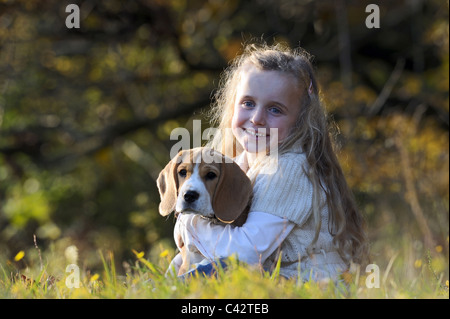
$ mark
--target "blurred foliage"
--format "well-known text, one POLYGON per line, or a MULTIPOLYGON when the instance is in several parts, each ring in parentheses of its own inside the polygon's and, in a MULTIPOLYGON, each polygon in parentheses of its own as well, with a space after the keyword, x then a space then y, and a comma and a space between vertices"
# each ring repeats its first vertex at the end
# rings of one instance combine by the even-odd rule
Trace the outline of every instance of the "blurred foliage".
POLYGON ((337 140, 340 146, 339 156, 351 187, 368 222, 375 259, 389 250, 399 236, 406 237, 416 246, 427 244, 425 236, 447 256, 446 270, 448 279, 449 163, 449 56, 448 1, 387 1, 379 2, 381 29, 367 29, 365 6, 376 1, 209 0, 67 1, 1 0, 0 5, 0 250, 2 257, 12 259, 20 251, 33 247, 33 233, 42 247, 76 244, 87 268, 100 263, 96 249, 111 249, 119 261, 133 256, 131 250, 150 251, 162 242, 172 246, 173 219, 165 220, 157 212, 159 197, 154 180, 169 159, 170 133, 174 127, 192 128, 192 119, 204 119, 202 130, 209 126, 203 116, 211 101, 211 92, 217 87, 220 73, 246 42, 257 36, 268 42, 285 42, 294 47, 300 45, 313 54, 324 102, 340 130, 337 140), (69 29, 65 27, 66 5, 77 3, 81 10, 81 29, 69 29))

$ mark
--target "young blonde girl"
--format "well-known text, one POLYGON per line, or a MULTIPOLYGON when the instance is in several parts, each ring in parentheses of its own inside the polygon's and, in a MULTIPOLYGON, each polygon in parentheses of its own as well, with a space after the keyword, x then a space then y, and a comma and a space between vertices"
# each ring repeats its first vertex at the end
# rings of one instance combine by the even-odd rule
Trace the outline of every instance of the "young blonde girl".
POLYGON ((327 117, 319 99, 318 87, 309 56, 304 50, 292 50, 282 46, 248 45, 242 54, 233 61, 225 72, 211 114, 221 133, 207 145, 235 159, 251 179, 254 186, 254 197, 247 222, 241 227, 218 225, 194 215, 180 215, 175 236, 181 236, 188 250, 198 250, 210 261, 236 254, 239 259, 251 264, 261 265, 270 272, 280 257, 280 274, 285 277, 299 277, 305 280, 335 279, 352 263, 364 263, 367 256, 367 245, 363 219, 357 208, 334 151, 329 131, 327 117), (267 145, 274 144, 269 128, 277 128, 278 134, 275 174, 268 159, 274 154, 269 148, 259 150, 256 142, 267 141, 267 145))

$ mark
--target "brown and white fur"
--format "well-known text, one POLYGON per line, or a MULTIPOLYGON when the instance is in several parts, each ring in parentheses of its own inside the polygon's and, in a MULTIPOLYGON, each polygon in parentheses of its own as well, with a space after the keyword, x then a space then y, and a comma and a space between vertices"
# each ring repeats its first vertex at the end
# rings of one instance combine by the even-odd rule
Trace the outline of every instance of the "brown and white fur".
MULTIPOLYGON (((250 205, 252 193, 252 186, 248 177, 234 161, 219 152, 208 148, 201 147, 179 152, 166 166, 160 173, 157 180, 157 184, 161 199, 159 211, 162 216, 166 216, 175 211, 176 216, 181 213, 188 213, 197 214, 210 219, 219 223, 230 224, 241 227, 246 221, 250 205)), ((183 262, 178 272, 179 276, 189 270, 190 264, 196 263, 205 258, 198 252, 189 252, 180 238, 176 238, 176 243, 181 252, 183 262)))

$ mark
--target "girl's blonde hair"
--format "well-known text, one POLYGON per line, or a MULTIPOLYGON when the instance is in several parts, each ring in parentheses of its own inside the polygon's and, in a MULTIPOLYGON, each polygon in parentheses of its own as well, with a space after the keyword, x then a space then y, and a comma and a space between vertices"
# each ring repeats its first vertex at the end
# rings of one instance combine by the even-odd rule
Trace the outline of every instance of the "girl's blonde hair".
POLYGON ((329 214, 328 227, 330 234, 334 235, 334 242, 341 256, 348 262, 363 263, 367 262, 368 252, 367 239, 364 220, 359 212, 353 195, 346 182, 344 175, 333 148, 332 137, 329 130, 328 118, 320 100, 318 86, 311 63, 312 57, 305 51, 301 49, 292 50, 280 44, 270 46, 263 44, 251 44, 246 46, 243 53, 233 60, 223 74, 210 115, 214 124, 218 126, 220 132, 210 141, 209 146, 219 150, 232 158, 242 153, 242 148, 231 133, 231 124, 234 110, 235 96, 242 69, 249 63, 262 70, 278 71, 293 75, 297 80, 299 86, 302 91, 301 110, 298 118, 288 137, 283 140, 279 146, 278 151, 280 155, 290 149, 295 144, 300 144, 307 158, 309 169, 306 173, 314 188, 313 207, 313 215, 315 220, 316 232, 312 245, 317 241, 321 225, 320 211, 324 204, 321 200, 320 192, 325 191, 329 214))

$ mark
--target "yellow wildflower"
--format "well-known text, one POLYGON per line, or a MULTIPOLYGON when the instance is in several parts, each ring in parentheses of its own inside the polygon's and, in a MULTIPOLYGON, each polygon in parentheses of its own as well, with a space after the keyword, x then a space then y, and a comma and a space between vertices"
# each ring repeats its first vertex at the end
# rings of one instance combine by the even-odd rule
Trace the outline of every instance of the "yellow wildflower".
POLYGON ((25 252, 21 250, 21 251, 18 252, 14 258, 15 261, 17 262, 21 260, 25 255, 25 252))
POLYGON ((91 283, 97 281, 99 279, 99 275, 98 274, 94 274, 90 279, 90 281, 91 283))
POLYGON ((143 252, 137 252, 136 250, 132 249, 132 251, 136 256, 139 260, 140 259, 143 258, 145 253, 143 252))

